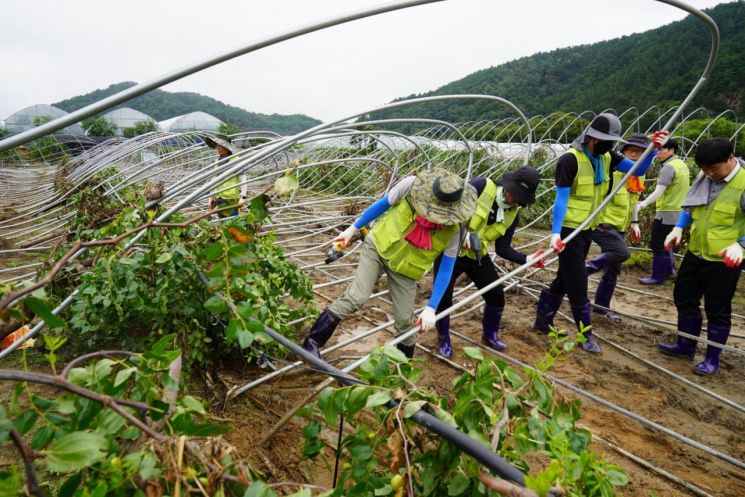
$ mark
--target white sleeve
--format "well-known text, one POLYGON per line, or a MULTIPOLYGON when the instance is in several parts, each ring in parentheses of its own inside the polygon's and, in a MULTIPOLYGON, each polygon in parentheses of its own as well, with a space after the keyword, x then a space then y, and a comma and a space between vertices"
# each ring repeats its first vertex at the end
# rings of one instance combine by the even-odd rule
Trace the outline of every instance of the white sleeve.
POLYGON ((391 206, 395 205, 401 201, 410 192, 414 182, 416 178, 415 176, 407 176, 391 188, 388 193, 387 196, 388 201, 391 206))
POLYGON ((643 209, 647 207, 656 201, 663 194, 667 187, 659 183, 656 186, 654 191, 644 200, 639 203, 640 208, 643 209))

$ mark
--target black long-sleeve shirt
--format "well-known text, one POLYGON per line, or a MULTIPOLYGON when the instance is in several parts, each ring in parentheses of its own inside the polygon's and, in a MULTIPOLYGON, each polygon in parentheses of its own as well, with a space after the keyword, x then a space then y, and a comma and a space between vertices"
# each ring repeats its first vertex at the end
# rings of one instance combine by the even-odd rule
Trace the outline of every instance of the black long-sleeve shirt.
MULTIPOLYGON (((519 221, 520 216, 519 211, 513 222, 502 236, 496 239, 494 247, 497 255, 502 258, 523 265, 526 261, 528 257, 512 247, 512 239, 519 221)), ((481 195, 486 186, 486 178, 478 177, 470 181, 470 184, 476 188, 477 195, 481 195)), ((496 221, 496 213, 499 207, 495 201, 492 205, 487 221, 487 225, 493 225, 496 221)))

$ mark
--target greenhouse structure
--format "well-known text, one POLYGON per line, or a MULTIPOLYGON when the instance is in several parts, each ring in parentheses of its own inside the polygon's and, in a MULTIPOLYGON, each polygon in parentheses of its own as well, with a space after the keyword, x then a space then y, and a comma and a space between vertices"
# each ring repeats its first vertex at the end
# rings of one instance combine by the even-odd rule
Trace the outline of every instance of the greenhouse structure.
POLYGON ((158 124, 161 130, 167 132, 202 131, 217 131, 219 126, 224 123, 219 119, 207 113, 200 111, 190 113, 178 116, 159 122, 158 124))
POLYGON ((126 128, 133 128, 138 122, 149 121, 156 121, 150 116, 140 111, 127 107, 115 109, 104 114, 102 117, 117 126, 116 136, 123 136, 123 130, 126 128))
MULTIPOLYGON (((69 113, 56 107, 46 104, 37 104, 21 109, 5 119, 5 128, 8 134, 17 134, 32 128, 40 124, 39 120, 46 121, 50 118, 55 119, 69 113), (33 123, 37 120, 36 124, 33 123)), ((83 127, 78 123, 75 124, 67 127, 59 132, 63 133, 77 135, 84 135, 83 127)))

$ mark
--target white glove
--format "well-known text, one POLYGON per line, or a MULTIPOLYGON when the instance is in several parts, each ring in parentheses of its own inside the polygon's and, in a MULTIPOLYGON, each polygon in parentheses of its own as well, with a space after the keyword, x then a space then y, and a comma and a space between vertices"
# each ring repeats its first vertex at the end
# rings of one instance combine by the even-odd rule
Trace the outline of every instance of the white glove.
POLYGON ((352 224, 333 240, 333 242, 340 242, 343 244, 343 248, 347 248, 349 246, 351 238, 359 231, 356 227, 352 224))
POLYGON ((740 266, 742 262, 743 258, 743 249, 739 242, 736 242, 719 252, 719 255, 723 257, 725 265, 730 268, 735 268, 740 266))
POLYGON ((641 235, 638 223, 635 222, 630 224, 630 237, 632 241, 633 242, 638 243, 641 239, 641 235))
POLYGON ((551 239, 551 248, 552 248, 557 252, 555 253, 559 253, 565 248, 565 244, 561 239, 561 238, 560 234, 552 234, 551 239))
POLYGON ((545 251, 545 249, 540 249, 533 254, 526 256, 526 262, 531 264, 533 268, 538 268, 542 269, 545 268, 545 259, 541 259, 536 262, 533 262, 541 256, 545 251))
POLYGON ((463 245, 465 249, 469 250, 473 249, 471 248, 470 237, 470 233, 468 232, 467 231, 463 241, 463 245))
POLYGON ((663 147, 667 142, 669 138, 669 131, 656 131, 652 136, 650 140, 654 145, 658 149, 663 147))
POLYGON ((435 327, 436 322, 435 317, 436 311, 432 308, 428 306, 424 308, 415 324, 420 327, 419 332, 421 333, 430 330, 435 327))
POLYGON ((664 245, 666 250, 670 251, 673 243, 676 248, 680 245, 682 238, 682 229, 676 226, 672 230, 664 240, 664 245))

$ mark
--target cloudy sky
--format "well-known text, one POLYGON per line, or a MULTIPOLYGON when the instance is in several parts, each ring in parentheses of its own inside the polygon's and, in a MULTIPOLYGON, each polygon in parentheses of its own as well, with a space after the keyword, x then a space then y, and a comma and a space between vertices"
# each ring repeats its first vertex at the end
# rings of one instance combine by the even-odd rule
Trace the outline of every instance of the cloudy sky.
MULTIPOLYGON (((253 112, 286 114, 303 113, 325 121, 365 111, 399 97, 431 90, 469 73, 541 51, 601 41, 651 29, 685 17, 685 12, 654 0, 520 0, 446 0, 330 28, 251 53, 166 86, 165 90, 198 92, 253 112)), ((29 104, 51 103, 126 80, 142 82, 217 54, 312 22, 383 3, 379 0, 178 0, 108 2, 99 0, 30 0, 18 1, 4 0, 0 17, 0 58, 3 75, 0 79, 0 120, 29 104)), ((717 0, 687 0, 689 4, 701 10, 723 2, 717 0)))

